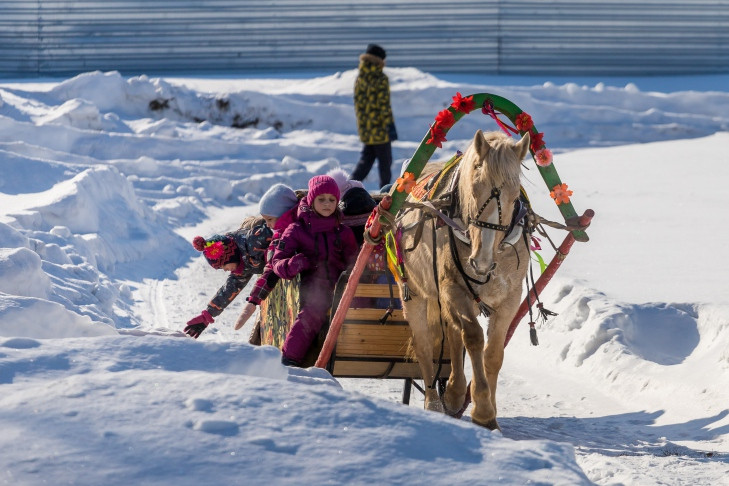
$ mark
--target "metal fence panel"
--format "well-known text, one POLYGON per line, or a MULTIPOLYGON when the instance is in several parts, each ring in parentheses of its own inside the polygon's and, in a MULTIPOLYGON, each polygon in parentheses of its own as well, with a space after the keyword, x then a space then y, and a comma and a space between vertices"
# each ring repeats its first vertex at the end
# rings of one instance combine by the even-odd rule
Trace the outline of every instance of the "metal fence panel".
POLYGON ((179 72, 326 71, 352 69, 367 43, 378 42, 388 50, 388 66, 412 66, 429 72, 626 74, 697 73, 729 72, 729 0, 660 1, 500 0, 465 1, 419 0, 357 2, 336 0, 113 0, 100 1, 6 0, 0 1, 0 72, 4 75, 67 75, 90 70, 118 70, 125 74, 179 72))

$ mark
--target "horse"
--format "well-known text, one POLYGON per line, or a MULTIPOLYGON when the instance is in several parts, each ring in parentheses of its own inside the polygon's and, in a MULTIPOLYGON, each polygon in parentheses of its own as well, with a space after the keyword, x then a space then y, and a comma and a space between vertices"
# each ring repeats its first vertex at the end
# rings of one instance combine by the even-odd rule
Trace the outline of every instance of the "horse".
MULTIPOLYGON (((407 278, 399 282, 404 311, 412 333, 412 348, 421 370, 425 388, 425 409, 457 416, 466 400, 467 385, 464 372, 464 346, 471 360, 473 372, 470 389, 472 422, 493 430, 498 428, 496 402, 497 377, 503 362, 506 332, 520 304, 522 287, 527 273, 529 250, 524 234, 505 242, 510 223, 521 191, 521 163, 529 149, 530 137, 527 132, 518 143, 503 133, 478 130, 448 183, 444 180, 436 186, 430 200, 449 201, 451 225, 438 223, 449 218, 439 217, 409 196, 409 208, 398 219, 402 230, 401 242, 407 278), (438 394, 435 367, 439 361, 434 352, 446 344, 450 347, 451 371, 443 395, 438 394), (480 310, 489 315, 486 344, 482 327, 476 319, 480 310), (417 232, 410 229, 424 224, 417 232)), ((441 169, 444 164, 428 163, 419 180, 441 169)))

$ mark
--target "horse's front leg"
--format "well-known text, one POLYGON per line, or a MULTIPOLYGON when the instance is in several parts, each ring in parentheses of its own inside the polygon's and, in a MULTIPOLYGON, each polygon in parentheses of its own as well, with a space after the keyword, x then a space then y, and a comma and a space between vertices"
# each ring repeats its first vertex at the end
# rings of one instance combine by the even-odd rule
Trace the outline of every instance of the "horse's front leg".
POLYGON ((468 310, 460 312, 463 317, 461 321, 463 341, 472 363, 471 395, 473 404, 471 414, 472 422, 493 430, 500 428, 496 420, 496 410, 492 400, 492 395, 485 369, 485 342, 483 330, 477 319, 475 305, 470 304, 468 310))
MULTIPOLYGON (((443 318, 447 325, 447 335, 451 364, 451 371, 443 399, 446 414, 454 415, 460 412, 465 400, 467 384, 464 372, 463 340, 461 326, 461 316, 457 310, 465 304, 457 302, 462 298, 453 295, 441 295, 441 301, 446 305, 443 305, 443 318)), ((458 296, 463 294, 459 292, 458 296)), ((466 306, 470 304, 465 303, 466 306)))
POLYGON ((491 394, 491 400, 496 414, 496 391, 499 372, 503 364, 504 354, 504 345, 506 334, 520 302, 510 297, 509 301, 502 303, 494 313, 489 317, 488 340, 484 353, 484 367, 491 394))
POLYGON ((409 324, 413 337, 413 348, 420 367, 422 378, 424 383, 425 397, 425 401, 424 408, 431 411, 444 412, 443 407, 437 392, 437 388, 434 386, 435 374, 433 363, 433 341, 428 327, 427 314, 427 303, 426 299, 415 296, 410 299, 412 300, 403 303, 405 317, 409 324))

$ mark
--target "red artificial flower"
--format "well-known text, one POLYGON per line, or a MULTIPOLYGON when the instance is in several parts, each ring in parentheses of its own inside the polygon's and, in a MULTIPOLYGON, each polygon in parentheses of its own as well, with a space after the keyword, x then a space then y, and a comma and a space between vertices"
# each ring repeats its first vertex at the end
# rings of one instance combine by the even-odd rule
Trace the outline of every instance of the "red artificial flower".
POLYGON ((542 148, 535 153, 535 161, 538 166, 545 167, 549 166, 552 162, 553 158, 550 150, 546 148, 542 148))
POLYGON ((568 185, 563 183, 554 186, 552 191, 550 192, 550 196, 554 199, 557 205, 570 202, 570 197, 574 192, 568 189, 568 185))
POLYGON ((217 260, 223 256, 225 250, 224 245, 222 241, 217 241, 207 245, 203 251, 205 255, 208 259, 213 261, 217 260))
POLYGON ((469 113, 475 108, 475 104, 473 100, 473 96, 471 96, 464 98, 459 91, 453 98, 453 102, 450 106, 457 111, 465 113, 469 113))
POLYGON ((529 131, 533 128, 534 124, 532 119, 530 115, 525 112, 523 112, 516 116, 515 123, 517 129, 521 132, 525 132, 529 131))
POLYGON ((398 192, 404 192, 409 195, 416 184, 415 177, 413 173, 409 172, 405 172, 402 177, 401 177, 396 180, 396 188, 398 192))
POLYGON ((437 125, 433 125, 430 129, 431 138, 426 141, 426 144, 430 144, 434 145, 439 148, 442 148, 442 142, 447 141, 445 135, 445 131, 441 127, 437 125))
POLYGON ((542 148, 544 148, 545 144, 543 140, 544 133, 540 132, 536 134, 530 134, 531 138, 530 149, 535 153, 542 148))
POLYGON ((455 118, 452 112, 448 109, 444 109, 437 114, 435 118, 435 123, 439 126, 444 129, 448 129, 452 127, 455 123, 455 118))

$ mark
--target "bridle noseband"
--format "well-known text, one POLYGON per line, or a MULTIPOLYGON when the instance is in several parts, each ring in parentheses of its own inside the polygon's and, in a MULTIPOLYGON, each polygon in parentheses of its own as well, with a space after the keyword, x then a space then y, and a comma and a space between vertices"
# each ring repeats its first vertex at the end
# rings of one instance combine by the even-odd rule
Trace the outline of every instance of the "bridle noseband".
POLYGON ((490 195, 483 204, 478 211, 474 219, 469 217, 468 224, 483 228, 506 232, 510 230, 510 226, 502 225, 502 208, 500 200, 501 192, 500 187, 493 187, 490 195), (479 219, 481 215, 491 200, 495 200, 497 205, 498 215, 499 220, 498 224, 481 221, 479 219))

